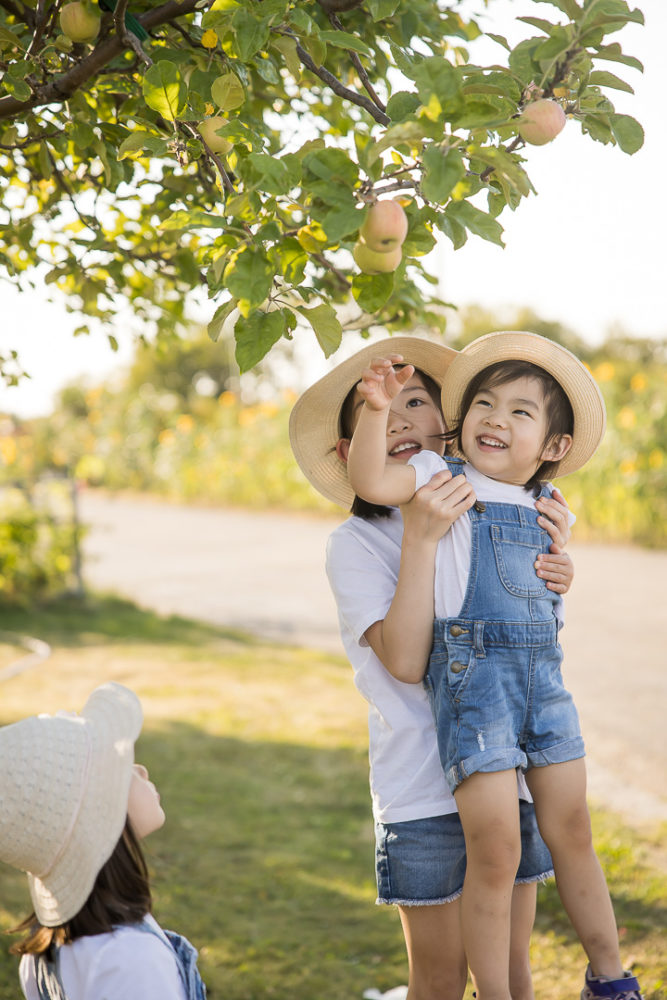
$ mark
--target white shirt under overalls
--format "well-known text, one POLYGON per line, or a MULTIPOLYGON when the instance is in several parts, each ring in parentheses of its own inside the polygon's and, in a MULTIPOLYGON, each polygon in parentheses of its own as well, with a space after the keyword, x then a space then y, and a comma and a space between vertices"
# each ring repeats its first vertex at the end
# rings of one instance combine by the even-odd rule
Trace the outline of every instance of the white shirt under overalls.
MULTIPOLYGON (((185 1000, 185 994, 175 957, 158 937, 129 925, 118 928, 112 932, 82 937, 59 948, 59 972, 68 1000, 185 1000)), ((19 972, 22 989, 27 1000, 39 1000, 34 975, 34 965, 26 956, 21 960, 19 972)), ((152 916, 146 916, 146 921, 159 926, 152 916)))

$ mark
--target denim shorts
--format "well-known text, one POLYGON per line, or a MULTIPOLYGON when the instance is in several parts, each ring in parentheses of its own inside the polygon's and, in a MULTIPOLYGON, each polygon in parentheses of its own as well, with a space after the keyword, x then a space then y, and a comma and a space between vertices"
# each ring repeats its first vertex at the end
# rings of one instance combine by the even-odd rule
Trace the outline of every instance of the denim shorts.
MULTIPOLYGON (((376 825, 376 873, 378 892, 377 903, 410 906, 443 904, 458 898, 462 891, 466 867, 465 839, 457 812, 434 817, 404 822, 376 825)), ((552 860, 547 847, 539 834, 533 805, 520 800, 521 858, 515 882, 519 884, 545 880, 553 874, 552 860)))

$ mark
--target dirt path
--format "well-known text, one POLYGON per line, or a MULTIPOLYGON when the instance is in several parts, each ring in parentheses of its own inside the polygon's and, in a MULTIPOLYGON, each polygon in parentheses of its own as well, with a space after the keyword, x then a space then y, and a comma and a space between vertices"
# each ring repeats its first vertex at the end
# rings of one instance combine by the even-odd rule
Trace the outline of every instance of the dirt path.
MULTIPOLYGON (((117 499, 86 492, 81 499, 82 518, 91 528, 84 546, 86 580, 92 587, 117 591, 161 613, 174 613, 240 629, 285 642, 321 648, 342 655, 334 605, 323 570, 325 539, 339 520, 193 508, 138 499, 117 499)), ((587 744, 590 794, 637 824, 667 820, 667 616, 662 602, 667 580, 667 554, 626 547, 572 546, 570 550, 576 565, 576 579, 567 601, 567 623, 563 635, 566 680, 577 702, 587 744)))

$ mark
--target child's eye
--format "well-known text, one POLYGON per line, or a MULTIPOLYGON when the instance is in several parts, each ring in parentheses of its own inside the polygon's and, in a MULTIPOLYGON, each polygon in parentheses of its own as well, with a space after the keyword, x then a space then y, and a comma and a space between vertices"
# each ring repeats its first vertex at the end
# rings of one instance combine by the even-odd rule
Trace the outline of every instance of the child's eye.
POLYGON ((531 417, 532 415, 527 411, 521 409, 517 409, 513 411, 516 414, 531 417))
POLYGON ((491 407, 491 403, 487 400, 483 399, 479 399, 475 400, 475 405, 487 407, 491 407))
POLYGON ((411 408, 422 406, 424 403, 424 401, 418 398, 413 398, 408 401, 406 405, 411 408))

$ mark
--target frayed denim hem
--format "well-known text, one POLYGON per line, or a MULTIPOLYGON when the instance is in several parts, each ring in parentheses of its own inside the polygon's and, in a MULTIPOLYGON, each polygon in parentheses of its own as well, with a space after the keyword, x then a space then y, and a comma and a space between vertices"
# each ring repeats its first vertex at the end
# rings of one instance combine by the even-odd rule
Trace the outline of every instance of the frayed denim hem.
POLYGON ((376 905, 393 905, 407 907, 417 907, 441 905, 452 902, 460 898, 463 889, 459 889, 454 893, 446 897, 425 900, 403 899, 386 899, 376 898, 376 905))
POLYGON ((544 883, 551 878, 554 877, 554 869, 549 870, 534 876, 515 879, 515 885, 531 884, 536 882, 540 883, 544 883))

